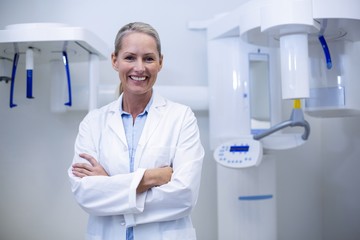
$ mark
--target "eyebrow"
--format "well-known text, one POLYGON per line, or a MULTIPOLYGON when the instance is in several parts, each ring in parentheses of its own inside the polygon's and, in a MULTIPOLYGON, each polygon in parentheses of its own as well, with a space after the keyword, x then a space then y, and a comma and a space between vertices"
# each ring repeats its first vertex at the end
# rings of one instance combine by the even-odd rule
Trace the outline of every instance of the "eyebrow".
MULTIPOLYGON (((144 55, 154 55, 158 54, 154 52, 151 52, 143 54, 144 55)), ((125 52, 122 54, 127 54, 138 55, 136 53, 130 52, 125 52)))

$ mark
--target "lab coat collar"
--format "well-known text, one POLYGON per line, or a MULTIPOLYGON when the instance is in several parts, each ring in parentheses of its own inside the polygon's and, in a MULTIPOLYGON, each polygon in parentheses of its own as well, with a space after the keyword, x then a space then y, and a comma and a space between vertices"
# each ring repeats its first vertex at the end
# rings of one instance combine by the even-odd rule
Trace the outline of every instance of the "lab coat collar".
MULTIPOLYGON (((142 133, 137 147, 134 167, 136 169, 139 163, 139 160, 147 143, 151 136, 159 126, 160 120, 164 112, 165 107, 167 103, 166 99, 157 94, 154 89, 153 96, 153 102, 150 107, 145 125, 142 133)), ((113 131, 119 138, 123 144, 128 147, 124 128, 122 120, 120 113, 120 109, 121 97, 120 97, 115 101, 109 104, 109 111, 108 122, 109 126, 113 131)))
MULTIPOLYGON (((159 110, 166 105, 166 99, 157 93, 156 90, 153 90, 153 103, 151 104, 150 111, 153 109, 159 110)), ((109 112, 115 113, 117 112, 119 113, 120 106, 122 96, 121 94, 117 100, 109 104, 109 112)))
POLYGON ((121 101, 120 97, 115 101, 113 102, 108 105, 108 113, 107 115, 108 121, 107 123, 112 130, 119 138, 123 144, 127 147, 128 147, 126 138, 125 133, 125 131, 121 117, 119 107, 121 101))
POLYGON ((146 145, 149 140, 153 134, 153 133, 157 131, 160 126, 161 119, 165 111, 166 103, 167 101, 161 96, 154 92, 153 93, 153 102, 148 113, 147 119, 136 149, 136 153, 134 161, 134 169, 135 171, 138 167, 142 158, 144 152, 146 148, 146 145))
POLYGON ((141 136, 139 140, 139 144, 138 147, 145 146, 146 143, 150 138, 152 134, 157 128, 159 126, 160 120, 163 114, 164 107, 166 106, 166 100, 161 96, 154 92, 153 93, 153 102, 148 113, 147 119, 141 136))

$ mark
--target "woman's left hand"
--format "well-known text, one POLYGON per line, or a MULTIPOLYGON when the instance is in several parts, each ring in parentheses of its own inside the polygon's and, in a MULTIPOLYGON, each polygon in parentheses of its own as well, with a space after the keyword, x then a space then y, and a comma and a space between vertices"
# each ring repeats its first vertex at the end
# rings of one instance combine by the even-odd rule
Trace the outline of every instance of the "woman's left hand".
POLYGON ((77 177, 84 178, 82 177, 91 176, 109 176, 107 172, 105 170, 98 162, 95 158, 88 154, 84 153, 78 155, 80 156, 80 157, 88 161, 90 164, 86 163, 76 163, 72 165, 72 173, 77 177))

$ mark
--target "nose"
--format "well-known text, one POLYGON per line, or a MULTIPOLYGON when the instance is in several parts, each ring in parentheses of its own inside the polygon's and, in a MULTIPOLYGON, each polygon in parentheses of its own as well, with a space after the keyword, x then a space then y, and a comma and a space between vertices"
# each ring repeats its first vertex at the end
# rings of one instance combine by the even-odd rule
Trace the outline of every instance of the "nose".
POLYGON ((145 71, 145 65, 142 59, 138 59, 135 63, 134 70, 138 72, 142 72, 145 71))

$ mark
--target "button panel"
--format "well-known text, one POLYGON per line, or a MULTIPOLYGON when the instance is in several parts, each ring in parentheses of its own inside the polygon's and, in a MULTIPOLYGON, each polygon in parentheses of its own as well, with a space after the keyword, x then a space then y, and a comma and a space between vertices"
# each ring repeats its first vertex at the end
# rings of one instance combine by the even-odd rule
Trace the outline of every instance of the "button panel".
POLYGON ((217 147, 214 153, 214 158, 218 163, 227 167, 236 168, 242 168, 255 166, 259 165, 262 159, 262 154, 263 154, 261 142, 253 139, 251 135, 250 137, 245 137, 224 143, 217 147))

